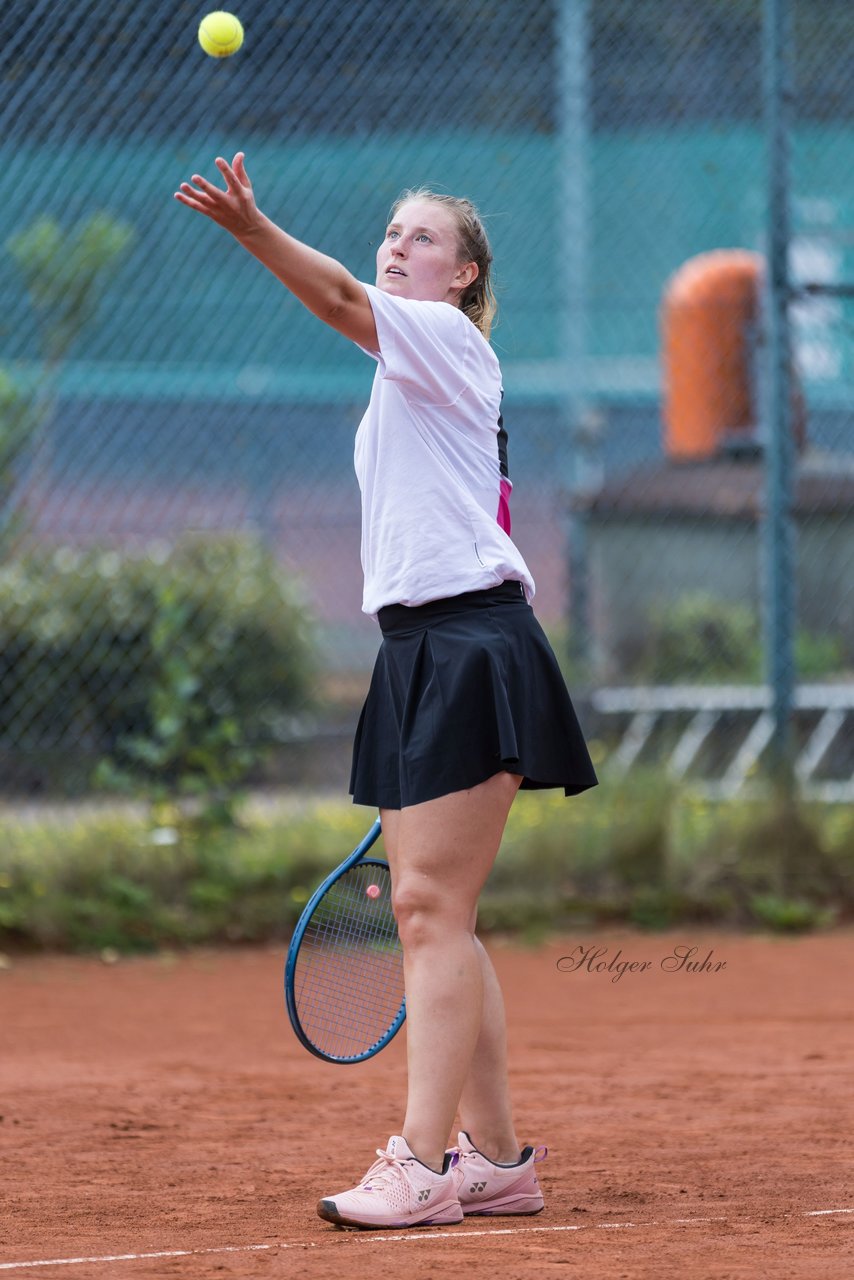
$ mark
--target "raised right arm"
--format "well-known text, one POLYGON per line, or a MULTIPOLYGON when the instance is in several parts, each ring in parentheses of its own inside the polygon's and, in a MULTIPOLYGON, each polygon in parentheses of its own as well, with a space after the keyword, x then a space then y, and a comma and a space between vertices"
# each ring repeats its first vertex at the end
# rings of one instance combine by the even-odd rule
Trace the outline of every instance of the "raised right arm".
POLYGON ((188 207, 207 216, 225 229, 269 270, 320 320, 368 350, 378 350, 377 330, 367 292, 359 281, 339 262, 289 235, 258 210, 251 183, 246 172, 244 153, 238 151, 231 166, 219 156, 215 162, 227 184, 224 191, 196 173, 192 177, 192 183, 183 182, 174 197, 188 207))

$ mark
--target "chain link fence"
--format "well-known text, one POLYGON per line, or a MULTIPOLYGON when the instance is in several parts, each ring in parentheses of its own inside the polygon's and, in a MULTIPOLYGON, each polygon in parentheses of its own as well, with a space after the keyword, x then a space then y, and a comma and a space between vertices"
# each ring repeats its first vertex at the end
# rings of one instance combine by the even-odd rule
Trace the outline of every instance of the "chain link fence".
MULTIPOLYGON (((4 201, 0 210, 0 786, 8 792, 81 790, 113 773, 240 778, 264 746, 274 748, 266 777, 344 785, 350 734, 378 641, 377 625, 360 614, 359 507, 351 450, 374 364, 311 317, 223 233, 171 199, 178 182, 242 148, 263 211, 368 281, 388 208, 401 188, 425 184, 471 196, 485 213, 495 250, 501 309, 493 340, 504 370, 515 537, 537 578, 537 614, 563 653, 585 724, 622 767, 665 750, 673 768, 740 782, 762 753, 761 527, 767 433, 760 386, 766 210, 761 0, 404 0, 399 4, 234 0, 247 37, 235 57, 213 61, 195 43, 204 6, 105 0, 9 0, 0 69, 4 201)), ((803 777, 842 786, 853 772, 847 714, 854 646, 852 385, 854 378, 854 180, 845 161, 854 128, 853 10, 841 0, 795 0, 792 45, 796 82, 792 137, 793 429, 796 435, 797 675, 810 692, 798 714, 803 777)))

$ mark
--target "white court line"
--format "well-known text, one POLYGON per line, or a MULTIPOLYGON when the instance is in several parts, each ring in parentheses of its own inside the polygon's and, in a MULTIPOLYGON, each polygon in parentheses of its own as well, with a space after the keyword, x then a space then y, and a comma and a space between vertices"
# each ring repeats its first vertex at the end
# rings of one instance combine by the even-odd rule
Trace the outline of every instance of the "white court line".
POLYGON ((259 1244, 240 1246, 222 1246, 194 1250, 190 1249, 82 1257, 28 1261, 7 1263, 0 1263, 0 1270, 6 1270, 52 1266, 66 1266, 90 1263, 100 1263, 149 1259, 182 1257, 206 1254, 238 1253, 283 1248, 308 1247, 317 1247, 313 1241, 305 1244, 259 1244))
MULTIPOLYGON (((513 1235, 522 1233, 577 1231, 588 1228, 588 1224, 560 1225, 545 1227, 501 1228, 461 1231, 453 1231, 453 1236, 457 1238, 463 1237, 470 1238, 475 1237, 513 1235)), ((430 1232, 409 1230, 405 1234, 389 1235, 381 1235, 376 1232, 367 1232, 353 1231, 348 1233, 352 1239, 358 1238, 368 1243, 411 1241, 416 1238, 433 1240, 450 1238, 447 1231, 436 1231, 430 1232)))
MULTIPOLYGON (((366 1243, 415 1242, 419 1240, 451 1240, 464 1238, 622 1228, 637 1228, 718 1221, 727 1221, 726 1214, 714 1217, 705 1217, 658 1220, 638 1223, 628 1222, 519 1227, 460 1231, 438 1231, 430 1232, 411 1230, 403 1234, 391 1235, 354 1231, 347 1233, 351 1240, 360 1239, 366 1243)), ((135 1253, 0 1263, 0 1271, 20 1269, 167 1258, 321 1247, 324 1241, 283 1242, 135 1253)), ((840 1214, 854 1214, 854 1208, 836 1208, 801 1212, 804 1217, 840 1214)), ((337 1232, 333 1238, 341 1239, 337 1232)))
POLYGON ((722 1215, 715 1217, 703 1217, 681 1218, 670 1220, 674 1223, 690 1223, 699 1222, 722 1221, 727 1219, 722 1215))

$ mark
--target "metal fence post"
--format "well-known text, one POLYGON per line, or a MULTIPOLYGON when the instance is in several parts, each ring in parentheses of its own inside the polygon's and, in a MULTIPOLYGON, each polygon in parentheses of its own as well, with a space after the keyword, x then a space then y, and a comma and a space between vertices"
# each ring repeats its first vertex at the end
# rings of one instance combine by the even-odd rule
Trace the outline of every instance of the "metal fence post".
POLYGON ((568 471, 565 499, 571 501, 567 525, 567 554, 569 585, 567 604, 569 627, 567 639, 568 654, 589 677, 590 633, 586 513, 571 500, 585 490, 585 449, 582 437, 585 428, 586 372, 587 274, 589 253, 588 210, 589 60, 589 0, 560 0, 556 10, 558 71, 557 226, 565 233, 558 259, 565 264, 560 284, 558 358, 564 372, 563 417, 567 433, 568 471))
POLYGON ((764 396, 765 490, 762 536, 763 629, 766 679, 771 688, 774 731, 770 747, 774 772, 781 780, 792 779, 792 714, 795 676, 794 665, 795 580, 793 504, 794 472, 791 395, 792 386, 791 343, 789 316, 790 176, 789 172, 792 40, 790 0, 765 0, 763 14, 763 90, 767 172, 765 326, 762 385, 764 396))

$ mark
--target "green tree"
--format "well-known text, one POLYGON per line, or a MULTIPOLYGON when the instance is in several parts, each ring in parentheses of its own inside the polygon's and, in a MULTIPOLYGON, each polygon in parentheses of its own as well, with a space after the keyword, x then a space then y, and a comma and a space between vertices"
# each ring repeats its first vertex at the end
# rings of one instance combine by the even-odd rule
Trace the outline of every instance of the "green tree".
POLYGON ((43 216, 7 241, 7 247, 22 275, 39 324, 43 354, 50 375, 67 356, 76 340, 95 315, 105 281, 112 274, 134 239, 133 227, 100 210, 69 231, 64 231, 54 218, 43 216))
POLYGON ((44 215, 8 240, 5 246, 19 269, 38 325, 43 369, 35 386, 23 386, 8 369, 0 368, 0 550, 16 533, 21 523, 11 503, 22 459, 29 453, 31 472, 36 474, 47 466, 45 432, 54 412, 58 374, 74 345, 95 316, 105 284, 134 240, 133 227, 100 210, 67 231, 54 219, 44 215))
POLYGON ((6 370, 0 366, 0 547, 16 531, 19 522, 12 506, 12 496, 15 483, 17 463, 37 426, 38 418, 33 395, 23 390, 6 370))

